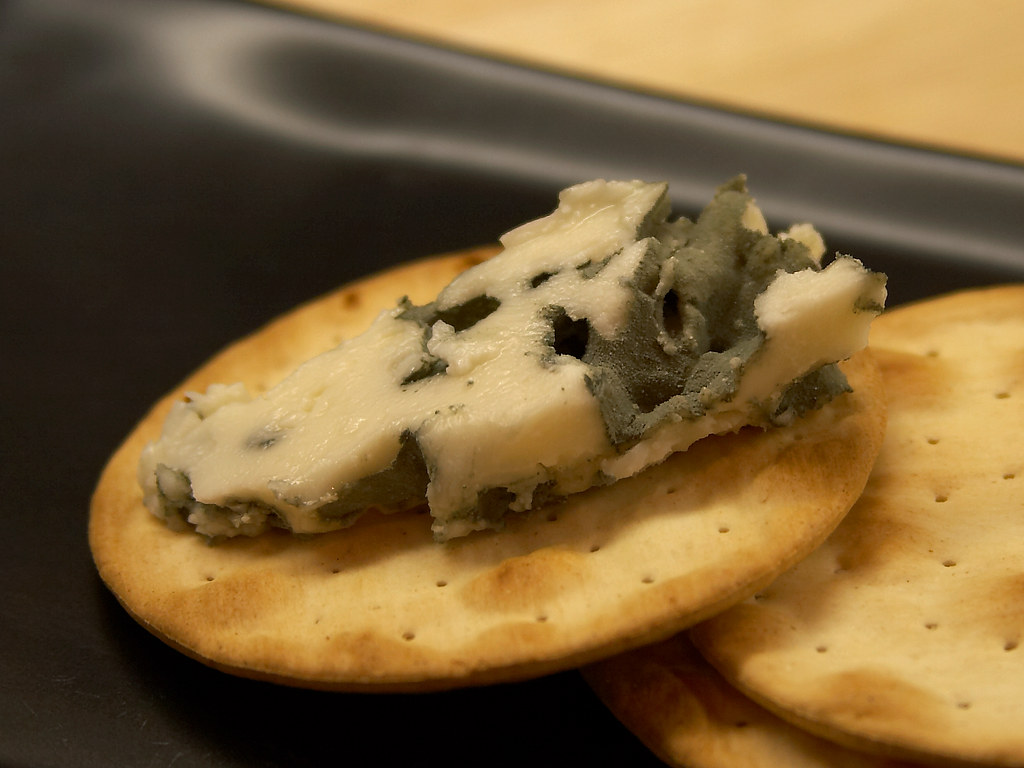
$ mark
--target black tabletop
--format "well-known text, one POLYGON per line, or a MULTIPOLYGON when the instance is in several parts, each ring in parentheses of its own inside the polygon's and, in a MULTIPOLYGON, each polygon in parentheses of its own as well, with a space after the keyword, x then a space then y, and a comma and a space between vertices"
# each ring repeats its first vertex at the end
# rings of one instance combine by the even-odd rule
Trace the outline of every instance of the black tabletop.
POLYGON ((1024 168, 820 132, 460 54, 362 29, 231 0, 7 0, 0 2, 0 481, 0 564, 0 766, 332 766, 368 753, 386 764, 441 759, 457 765, 658 763, 607 713, 574 671, 510 685, 423 695, 347 695, 299 690, 230 677, 179 655, 132 622, 97 578, 85 540, 89 497, 105 460, 154 400, 220 347, 306 299, 403 260, 493 242, 502 231, 552 209, 559 188, 595 177, 668 180, 678 211, 693 216, 720 183, 743 171, 773 226, 809 219, 823 231, 831 248, 851 253, 890 275, 890 305, 965 286, 1024 279, 1024 168))

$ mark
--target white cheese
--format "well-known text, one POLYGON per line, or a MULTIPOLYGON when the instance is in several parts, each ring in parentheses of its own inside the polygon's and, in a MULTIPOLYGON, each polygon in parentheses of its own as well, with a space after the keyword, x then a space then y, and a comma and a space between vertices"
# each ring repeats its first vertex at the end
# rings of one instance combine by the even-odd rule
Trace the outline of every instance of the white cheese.
MULTIPOLYGON (((505 235, 503 253, 457 277, 427 308, 398 307, 381 313, 366 332, 307 362, 269 392, 252 399, 240 385, 212 387, 174 406, 159 440, 145 448, 138 473, 149 509, 173 521, 177 515, 205 536, 255 534, 276 523, 299 533, 321 532, 350 523, 354 515, 331 511, 368 478, 394 472, 405 443, 421 466, 436 538, 442 540, 499 524, 500 511, 530 509, 537 491, 560 496, 635 473, 707 435, 768 422, 788 385, 814 368, 849 356, 866 342, 867 325, 884 301, 883 281, 849 258, 818 271, 821 252, 805 254, 806 268, 792 274, 782 270, 745 312, 757 318, 752 355, 729 354, 725 367, 741 383, 722 397, 715 382, 701 388, 696 411, 674 406, 675 394, 654 414, 629 402, 624 423, 654 419, 638 438, 624 441, 608 421, 613 397, 603 395, 603 381, 618 381, 585 352, 593 338, 621 346, 636 330, 638 302, 663 310, 687 273, 683 250, 691 222, 669 225, 665 184, 593 181, 563 191, 556 211, 505 235), (486 495, 498 492, 498 513, 483 509, 486 495), (654 270, 643 293, 644 270, 654 270)), ((696 335, 662 317, 656 329, 656 354, 673 360, 685 352, 700 364, 715 360, 709 350, 692 350, 696 335)), ((738 231, 767 232, 761 212, 749 200, 737 215, 738 231)), ((788 236, 815 247, 817 234, 804 228, 788 236)), ((687 304, 684 318, 702 313, 687 304)), ((415 500, 390 498, 382 506, 415 500)))

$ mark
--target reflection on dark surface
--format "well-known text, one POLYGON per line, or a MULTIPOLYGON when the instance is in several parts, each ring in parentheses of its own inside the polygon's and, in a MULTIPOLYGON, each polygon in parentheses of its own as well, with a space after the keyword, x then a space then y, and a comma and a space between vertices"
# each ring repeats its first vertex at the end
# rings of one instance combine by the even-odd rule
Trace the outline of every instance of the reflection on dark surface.
POLYGON ((656 765, 591 694, 575 671, 523 683, 430 694, 357 695, 298 689, 234 677, 205 667, 168 648, 132 622, 105 589, 98 599, 106 630, 132 694, 145 697, 147 705, 143 711, 127 712, 115 727, 124 732, 126 746, 132 748, 135 728, 169 735, 165 743, 152 743, 130 758, 142 764, 169 764, 185 742, 190 755, 201 756, 202 764, 252 767, 334 765, 365 758, 366 747, 385 765, 402 760, 414 765, 438 756, 458 765, 523 765, 535 761, 598 764, 656 765))
POLYGON ((573 672, 512 686, 420 696, 347 696, 286 689, 222 675, 178 654, 135 625, 97 581, 85 541, 88 498, 105 459, 156 398, 217 349, 294 305, 357 277, 406 259, 490 242, 513 225, 551 210, 558 188, 594 176, 668 179, 677 209, 692 215, 718 184, 743 171, 773 223, 814 220, 831 244, 889 273, 893 303, 960 286, 1023 277, 1024 170, 832 136, 530 71, 231 0, 8 0, 0 5, 0 412, 4 587, 0 594, 0 764, 5 766, 214 765, 322 765, 371 747, 382 759, 450 756, 453 762, 606 761, 641 765, 655 760, 610 719, 573 672))
MULTIPOLYGON (((1018 168, 943 156, 806 130, 566 79, 265 8, 217 0, 136 3, 114 0, 95 3, 40 0, 35 32, 99 53, 73 76, 76 102, 111 96, 118 102, 106 126, 122 131, 156 119, 168 129, 227 131, 244 145, 260 137, 272 141, 276 153, 304 150, 322 162, 356 163, 379 172, 436 172, 526 186, 549 196, 565 185, 596 176, 669 180, 677 208, 691 214, 708 199, 714 187, 739 172, 746 172, 770 219, 784 225, 796 220, 813 220, 842 251, 891 250, 940 256, 958 252, 998 269, 1019 264, 1019 229, 1013 216, 1024 197, 1018 168)), ((95 108, 80 115, 104 128, 95 108)))

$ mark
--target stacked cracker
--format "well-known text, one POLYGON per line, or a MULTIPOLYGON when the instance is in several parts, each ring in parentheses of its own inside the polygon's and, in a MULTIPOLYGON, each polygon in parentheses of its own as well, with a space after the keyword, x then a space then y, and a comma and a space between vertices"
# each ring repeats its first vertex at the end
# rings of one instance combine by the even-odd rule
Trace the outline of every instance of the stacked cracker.
POLYGON ((889 311, 873 325, 871 345, 882 368, 890 419, 882 451, 863 495, 830 538, 797 566, 747 600, 664 643, 589 667, 585 675, 611 709, 668 763, 690 766, 765 766, 1024 765, 1024 660, 1020 646, 1024 623, 1024 437, 1024 285, 964 292, 889 311))

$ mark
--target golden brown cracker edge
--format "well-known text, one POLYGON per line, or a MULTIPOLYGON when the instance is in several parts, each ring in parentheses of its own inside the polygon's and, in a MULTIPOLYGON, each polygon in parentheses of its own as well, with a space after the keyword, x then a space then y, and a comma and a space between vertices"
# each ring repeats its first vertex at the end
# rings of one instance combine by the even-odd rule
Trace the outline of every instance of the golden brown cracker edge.
POLYGON ((582 668, 581 675, 606 707, 638 740, 665 763, 678 768, 780 768, 915 768, 920 765, 853 751, 797 727, 767 711, 730 685, 694 648, 686 631, 666 640, 621 654, 582 668))

